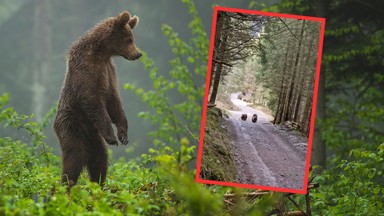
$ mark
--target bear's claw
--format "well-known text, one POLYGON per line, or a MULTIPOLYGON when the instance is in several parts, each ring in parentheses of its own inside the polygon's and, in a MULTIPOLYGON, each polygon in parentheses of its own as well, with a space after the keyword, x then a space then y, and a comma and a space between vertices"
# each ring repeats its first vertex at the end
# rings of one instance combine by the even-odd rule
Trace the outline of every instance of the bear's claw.
POLYGON ((120 140, 121 144, 126 145, 130 142, 129 141, 127 137, 123 136, 121 136, 119 140, 120 140))

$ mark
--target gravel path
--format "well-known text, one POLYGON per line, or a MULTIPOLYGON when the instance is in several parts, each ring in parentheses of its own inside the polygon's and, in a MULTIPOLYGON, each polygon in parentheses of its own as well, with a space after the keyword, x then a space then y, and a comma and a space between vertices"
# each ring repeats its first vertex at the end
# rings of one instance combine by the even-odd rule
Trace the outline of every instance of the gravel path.
POLYGON ((273 117, 260 111, 247 106, 246 102, 237 99, 237 94, 231 94, 231 100, 234 105, 238 107, 241 111, 229 111, 229 117, 227 122, 229 130, 233 139, 233 152, 238 172, 238 181, 242 183, 293 189, 302 189, 304 185, 304 177, 306 154, 306 147, 307 139, 293 132, 289 132, 270 123, 273 117), (258 119, 256 123, 251 123, 252 114, 258 114, 258 119), (249 116, 246 121, 242 121, 240 117, 244 113, 249 116))

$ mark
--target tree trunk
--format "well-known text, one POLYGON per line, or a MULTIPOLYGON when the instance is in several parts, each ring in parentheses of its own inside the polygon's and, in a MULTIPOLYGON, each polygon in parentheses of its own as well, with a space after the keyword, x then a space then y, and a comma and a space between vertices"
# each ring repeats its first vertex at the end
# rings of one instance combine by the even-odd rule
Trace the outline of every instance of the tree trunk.
MULTIPOLYGON (((318 47, 314 46, 314 37, 311 35, 309 39, 309 42, 307 46, 303 47, 303 53, 307 50, 305 58, 302 58, 301 63, 301 67, 299 76, 301 76, 300 82, 298 82, 297 87, 298 97, 296 103, 296 105, 294 111, 294 121, 299 123, 301 127, 301 131, 304 132, 304 124, 308 124, 311 122, 306 122, 302 123, 300 116, 303 112, 302 103, 303 97, 304 92, 308 91, 312 92, 313 86, 314 86, 313 83, 315 74, 313 74, 306 68, 307 64, 306 63, 310 61, 311 54, 316 54, 317 52, 318 47)), ((313 99, 312 95, 310 98, 313 99)), ((306 107, 303 108, 306 109, 306 107)))
POLYGON ((285 80, 285 72, 287 68, 288 54, 288 50, 287 48, 285 55, 284 63, 281 80, 281 84, 279 93, 279 97, 278 104, 276 110, 275 118, 274 119, 273 124, 278 124, 281 122, 281 118, 283 110, 282 106, 284 101, 283 98, 285 98, 285 92, 284 94, 285 88, 284 90, 285 80))
POLYGON ((218 64, 216 69, 214 78, 213 83, 212 90, 209 102, 212 104, 214 104, 215 103, 218 91, 218 89, 220 81, 222 68, 222 64, 218 64))
POLYGON ((284 81, 282 78, 281 87, 279 93, 279 97, 277 106, 275 114, 275 118, 274 119, 273 124, 280 123, 280 118, 282 110, 281 112, 281 106, 283 95, 283 87, 284 81))
POLYGON ((292 113, 294 104, 292 104, 293 98, 294 88, 296 81, 296 74, 299 73, 299 68, 298 66, 301 55, 300 54, 303 38, 306 21, 304 20, 303 19, 302 23, 298 45, 298 47, 296 53, 294 66, 293 71, 293 75, 291 79, 291 82, 290 87, 288 93, 288 107, 285 119, 288 120, 291 115, 292 117, 292 113))
MULTIPOLYGON (((222 31, 225 26, 227 26, 228 22, 228 17, 218 13, 218 18, 217 16, 218 22, 218 27, 216 28, 215 43, 214 47, 215 59, 213 60, 220 60, 220 62, 224 60, 223 58, 226 45, 228 38, 227 32, 223 31, 222 31), (217 48, 218 52, 215 52, 217 48)), ((215 63, 213 62, 215 66, 212 90, 211 95, 209 101, 212 104, 214 104, 216 100, 217 94, 222 72, 222 63, 215 63)))
MULTIPOLYGON (((325 142, 322 137, 321 129, 319 124, 315 124, 315 128, 313 138, 312 149, 311 166, 316 165, 322 167, 316 172, 321 173, 326 167, 326 149, 325 142)), ((316 109, 316 116, 317 122, 325 121, 326 115, 326 110, 325 87, 325 83, 326 79, 325 72, 325 68, 322 64, 321 68, 319 85, 316 109)), ((315 14, 320 17, 325 17, 326 13, 325 9, 327 8, 328 2, 325 0, 315 0, 315 14)))
MULTIPOLYGON (((284 94, 282 104, 282 113, 280 118, 280 122, 283 122, 288 120, 288 115, 289 103, 288 105, 289 98, 288 100, 289 94, 289 87, 291 82, 294 82, 292 81, 293 77, 291 76, 291 72, 292 64, 287 63, 286 72, 284 72, 288 75, 284 77, 286 81, 286 85, 284 85, 284 89, 283 94, 284 94)), ((288 60, 290 57, 288 54, 287 58, 287 62, 291 62, 288 60)), ((290 47, 289 49, 291 49, 290 47)))
POLYGON ((301 102, 302 98, 301 96, 301 92, 298 92, 298 95, 295 106, 294 111, 293 121, 296 122, 298 122, 298 119, 301 102))

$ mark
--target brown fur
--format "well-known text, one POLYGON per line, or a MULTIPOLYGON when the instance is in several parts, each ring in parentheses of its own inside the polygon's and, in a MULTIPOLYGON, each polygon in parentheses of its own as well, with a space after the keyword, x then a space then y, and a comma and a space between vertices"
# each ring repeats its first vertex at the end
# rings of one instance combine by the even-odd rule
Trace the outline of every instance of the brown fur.
POLYGON ((117 85, 115 67, 112 61, 112 56, 121 56, 129 60, 137 60, 141 55, 134 42, 132 30, 138 23, 138 16, 131 17, 128 12, 124 12, 116 17, 107 18, 90 30, 71 46, 67 58, 67 68, 66 75, 62 89, 56 118, 54 124, 54 128, 60 143, 62 154, 62 182, 68 184, 69 188, 75 185, 83 168, 87 168, 91 181, 103 184, 106 177, 108 162, 108 157, 104 140, 111 145, 117 145, 117 139, 124 145, 128 143, 127 133, 128 124, 119 95, 117 85), (117 138, 112 127, 112 122, 117 127, 117 138))
POLYGON ((252 122, 255 123, 256 123, 258 118, 257 114, 253 114, 252 118, 252 122))
POLYGON ((242 114, 241 119, 244 121, 246 121, 247 117, 247 114, 242 114))

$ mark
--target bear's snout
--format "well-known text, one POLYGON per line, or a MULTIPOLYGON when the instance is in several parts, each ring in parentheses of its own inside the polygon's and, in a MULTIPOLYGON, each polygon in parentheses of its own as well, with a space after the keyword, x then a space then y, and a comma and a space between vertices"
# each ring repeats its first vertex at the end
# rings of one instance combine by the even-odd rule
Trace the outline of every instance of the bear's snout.
POLYGON ((128 46, 128 48, 123 51, 124 53, 120 56, 122 56, 128 60, 134 61, 135 60, 139 59, 142 55, 142 54, 138 48, 137 48, 135 44, 131 44, 133 45, 128 46))
POLYGON ((143 54, 139 52, 139 54, 138 52, 134 58, 135 58, 135 60, 140 58, 142 55, 143 54))
POLYGON ((129 56, 129 54, 121 55, 126 59, 132 61, 139 59, 142 55, 142 53, 138 52, 134 54, 130 54, 129 56))

